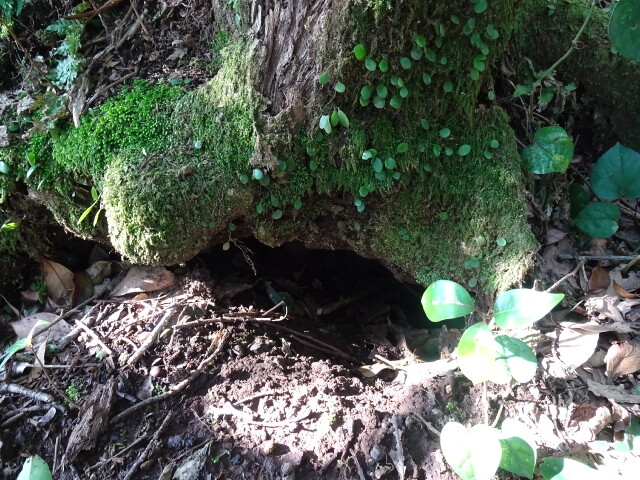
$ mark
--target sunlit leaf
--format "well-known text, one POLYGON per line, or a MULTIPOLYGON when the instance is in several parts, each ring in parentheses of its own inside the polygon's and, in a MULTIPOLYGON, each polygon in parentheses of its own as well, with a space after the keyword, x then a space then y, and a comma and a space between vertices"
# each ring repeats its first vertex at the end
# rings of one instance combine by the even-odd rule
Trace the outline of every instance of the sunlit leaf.
POLYGON ((564 298, 564 294, 554 294, 545 292, 541 292, 530 289, 514 289, 503 293, 496 300, 494 306, 494 313, 496 324, 503 328, 516 328, 529 325, 545 316, 564 298))
POLYGON ((27 458, 16 480, 52 480, 52 475, 48 465, 42 458, 37 455, 27 458))
POLYGON ((522 157, 527 163, 529 170, 537 174, 560 173, 565 172, 573 156, 574 146, 566 131, 562 128, 558 126, 550 126, 539 129, 534 136, 534 143, 524 148, 522 152, 522 157))
POLYGON ((525 440, 519 437, 514 436, 499 439, 502 451, 502 455, 499 466, 502 469, 515 474, 532 480, 535 467, 535 451, 525 440))
POLYGON ((446 280, 440 280, 431 284, 423 294, 421 302, 424 310, 429 320, 436 322, 448 319, 460 317, 471 313, 474 309, 474 300, 462 286, 454 282, 446 280))
POLYGON ((535 355, 529 346, 520 340, 506 335, 495 336, 495 340, 498 345, 496 352, 496 369, 495 374, 491 377, 491 381, 502 384, 506 384, 513 378, 519 383, 525 383, 531 380, 535 375, 537 368, 537 360, 535 355))
POLYGON ((497 371, 496 358, 499 347, 489 327, 483 323, 477 323, 466 330, 460 339, 457 349, 458 360, 461 372, 475 384, 481 383, 488 380, 492 379, 497 371))
POLYGON ((475 425, 469 430, 458 422, 448 422, 442 430, 440 440, 442 452, 447 462, 456 473, 464 480, 488 480, 493 477, 500 463, 502 451, 496 430, 486 425, 475 425))
POLYGON ((603 480, 602 473, 584 464, 572 459, 556 457, 548 457, 543 459, 539 467, 544 479, 549 480, 603 480))

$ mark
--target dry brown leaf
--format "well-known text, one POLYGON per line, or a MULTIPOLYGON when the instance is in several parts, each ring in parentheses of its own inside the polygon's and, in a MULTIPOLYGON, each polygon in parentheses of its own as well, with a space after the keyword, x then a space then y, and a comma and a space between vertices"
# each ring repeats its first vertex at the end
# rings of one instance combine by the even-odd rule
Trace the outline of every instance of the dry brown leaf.
POLYGON ((19 319, 21 317, 19 310, 15 307, 2 295, 0 295, 0 299, 1 297, 7 305, 19 319))
MULTIPOLYGON (((10 324, 16 334, 20 338, 26 338, 32 330, 35 324, 39 321, 51 323, 59 317, 52 313, 42 312, 24 318, 10 324)), ((55 343, 61 338, 71 332, 71 326, 63 320, 58 322, 46 331, 34 338, 33 343, 40 343, 47 339, 51 342, 55 343)))
POLYGON ((592 270, 590 279, 589 280, 586 293, 590 294, 597 293, 604 291, 608 288, 611 282, 610 276, 608 271, 604 267, 598 266, 592 270))
POLYGON ((563 328, 558 336, 557 348, 556 352, 560 360, 566 365, 570 367, 579 367, 589 359, 594 352, 598 342, 599 336, 598 332, 577 331, 570 328, 563 328))
POLYGON ((33 290, 28 290, 26 291, 21 291, 21 298, 23 302, 28 303, 36 303, 40 301, 40 292, 33 290))
POLYGON ((74 307, 87 300, 94 294, 94 284, 89 274, 84 271, 79 271, 74 274, 73 280, 74 288, 70 298, 71 307, 74 307))
POLYGON ((640 298, 640 295, 629 293, 625 288, 620 285, 614 280, 612 282, 614 290, 618 295, 624 298, 631 299, 636 298, 640 298))
POLYGON ((629 403, 636 404, 640 403, 640 396, 625 389, 623 385, 606 385, 587 379, 587 384, 590 391, 596 395, 621 403, 629 403))
POLYGON ((162 266, 133 266, 122 281, 117 285, 113 291, 112 296, 121 296, 134 293, 150 292, 168 287, 174 284, 175 280, 174 274, 162 266))
POLYGON ((42 373, 43 369, 42 365, 45 365, 45 357, 47 346, 47 341, 42 341, 36 352, 36 359, 31 370, 30 369, 29 378, 33 379, 39 377, 42 373))
POLYGON ((585 306, 590 314, 597 313, 616 322, 623 322, 624 320, 620 311, 616 306, 617 301, 617 297, 609 296, 602 296, 587 299, 585 302, 585 306))
POLYGON ((614 379, 620 376, 630 374, 640 370, 640 344, 635 341, 629 341, 625 342, 612 344, 605 357, 607 375, 612 379, 614 379))
POLYGON ((42 257, 41 262, 44 280, 47 290, 49 296, 52 301, 59 305, 65 304, 74 288, 73 283, 73 273, 67 268, 62 265, 42 257))
POLYGON ((551 244, 556 243, 563 239, 567 234, 567 232, 565 232, 559 229, 555 228, 549 228, 546 235, 545 242, 547 244, 551 244))

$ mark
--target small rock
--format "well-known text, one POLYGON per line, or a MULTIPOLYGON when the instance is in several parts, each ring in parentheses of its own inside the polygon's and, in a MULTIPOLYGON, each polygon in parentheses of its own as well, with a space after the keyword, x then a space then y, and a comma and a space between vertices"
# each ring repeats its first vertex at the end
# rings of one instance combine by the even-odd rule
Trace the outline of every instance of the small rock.
POLYGON ((431 410, 431 415, 436 418, 440 418, 444 417, 444 413, 441 409, 436 407, 431 410))
POLYGON ((295 467, 293 463, 289 462, 286 462, 281 465, 280 471, 283 480, 295 480, 295 467))
POLYGON ((379 445, 375 445, 371 450, 370 452, 370 456, 373 461, 378 462, 382 461, 386 456, 387 455, 387 451, 386 450, 383 446, 379 445))
POLYGON ((151 459, 144 462, 140 465, 140 470, 145 471, 150 471, 153 466, 155 462, 155 459, 151 459))
POLYGON ((167 439, 167 447, 171 449, 173 449, 179 447, 182 440, 181 436, 179 435, 174 435, 176 436, 172 436, 167 439))
POLYGON ((264 455, 272 455, 275 449, 275 442, 272 440, 267 440, 261 445, 261 449, 264 455))

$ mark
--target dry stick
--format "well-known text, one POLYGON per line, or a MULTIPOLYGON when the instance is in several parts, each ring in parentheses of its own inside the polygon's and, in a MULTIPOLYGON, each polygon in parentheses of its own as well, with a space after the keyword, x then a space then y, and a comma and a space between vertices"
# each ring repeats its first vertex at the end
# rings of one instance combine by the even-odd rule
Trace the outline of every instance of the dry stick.
POLYGON ((584 266, 584 260, 583 260, 578 263, 578 264, 573 271, 564 276, 552 285, 552 286, 545 290, 545 293, 548 293, 554 290, 561 284, 569 278, 575 276, 580 269, 580 268, 584 266))
POLYGON ((76 322, 80 327, 82 329, 97 342, 102 349, 110 356, 114 356, 114 353, 101 339, 92 329, 81 320, 77 320, 76 322))
POLYGON ((405 458, 404 453, 402 439, 402 433, 399 426, 398 419, 398 415, 392 415, 392 424, 394 428, 394 435, 396 443, 397 453, 397 457, 393 462, 396 467, 400 480, 404 480, 406 472, 405 458))
POLYGON ((593 261, 631 261, 635 259, 638 255, 583 255, 565 254, 561 254, 557 257, 563 260, 570 260, 593 261))
POLYGON ((75 402, 62 390, 58 387, 54 380, 49 374, 41 360, 34 349, 32 349, 35 358, 38 363, 42 369, 42 372, 46 377, 52 386, 60 396, 62 396, 67 403, 75 409, 80 410, 80 406, 75 402))
POLYGON ((360 464, 356 454, 354 450, 351 450, 351 455, 355 463, 358 474, 360 480, 366 480, 363 470, 360 464))
POLYGON ((134 352, 127 362, 127 366, 133 366, 155 342, 168 324, 177 313, 179 309, 177 306, 174 306, 169 308, 159 322, 153 329, 136 352, 134 352))
POLYGON ((38 329, 33 335, 34 338, 46 331, 62 320, 70 316, 80 310, 93 301, 101 294, 96 294, 91 297, 75 307, 60 315, 55 319, 46 325, 38 329))
POLYGON ((132 478, 140 466, 159 444, 159 439, 161 434, 167 427, 174 414, 173 411, 169 411, 162 423, 158 429, 155 433, 151 440, 144 450, 127 472, 123 480, 128 480, 132 478))
POLYGON ((99 8, 90 11, 84 12, 78 14, 63 16, 63 19, 68 20, 77 20, 84 19, 89 20, 94 16, 114 7, 123 2, 125 0, 109 0, 99 8))
POLYGON ((2 383, 0 386, 0 393, 5 392, 19 394, 31 398, 35 400, 49 403, 53 403, 55 399, 52 395, 38 391, 28 389, 20 385, 16 384, 8 384, 2 383))
POLYGON ((139 66, 136 66, 135 70, 102 88, 97 92, 86 102, 84 107, 83 112, 99 97, 104 93, 110 89, 127 80, 137 74, 139 70, 139 66))
POLYGON ((441 433, 441 432, 436 429, 432 424, 423 418, 421 414, 417 413, 412 414, 419 419, 425 426, 429 431, 438 437, 440 437, 441 433))
POLYGON ((217 357, 226 346, 231 336, 231 331, 225 331, 213 353, 201 361, 200 365, 196 369, 190 376, 175 386, 172 390, 147 399, 130 407, 112 418, 109 424, 114 424, 131 414, 143 408, 171 397, 183 390, 199 376, 209 365, 215 361, 217 357))

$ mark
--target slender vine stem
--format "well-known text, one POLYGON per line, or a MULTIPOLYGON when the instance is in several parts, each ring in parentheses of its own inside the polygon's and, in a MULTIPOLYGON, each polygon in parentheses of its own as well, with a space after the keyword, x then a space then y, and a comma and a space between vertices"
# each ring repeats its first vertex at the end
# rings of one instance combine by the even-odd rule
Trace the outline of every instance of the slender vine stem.
POLYGON ((533 84, 530 96, 529 111, 531 117, 533 110, 534 97, 537 90, 545 79, 562 63, 566 60, 577 47, 578 43, 586 28, 598 3, 598 0, 593 0, 591 7, 586 16, 583 23, 571 42, 571 44, 567 51, 559 58, 546 70, 541 74, 533 84))

